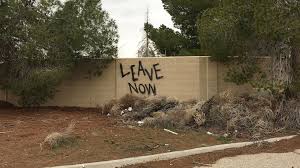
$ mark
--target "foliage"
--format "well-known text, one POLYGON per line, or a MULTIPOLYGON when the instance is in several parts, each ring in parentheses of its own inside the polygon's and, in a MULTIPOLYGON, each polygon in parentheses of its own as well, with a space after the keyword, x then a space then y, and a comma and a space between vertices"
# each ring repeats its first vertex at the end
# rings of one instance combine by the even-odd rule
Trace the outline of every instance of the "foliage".
POLYGON ((265 0, 267 1, 257 2, 254 11, 254 16, 255 20, 254 21, 256 28, 256 32, 260 38, 269 40, 278 41, 283 41, 289 39, 291 43, 298 41, 299 43, 300 33, 300 19, 299 21, 300 15, 300 0, 287 0, 283 1, 271 0, 265 0))
POLYGON ((261 78, 258 80, 254 80, 250 82, 252 86, 258 90, 259 91, 266 91, 272 93, 272 95, 277 96, 278 98, 282 97, 282 96, 286 91, 286 86, 282 83, 275 83, 270 80, 269 80, 265 77, 266 78, 261 78))
POLYGON ((152 26, 148 26, 149 24, 149 9, 147 9, 147 17, 144 30, 144 35, 143 39, 140 43, 139 46, 140 44, 138 51, 138 57, 156 57, 161 55, 157 49, 157 48, 154 43, 150 38, 150 27, 152 26))
POLYGON ((92 59, 110 59, 117 54, 117 49, 116 45, 118 38, 115 22, 109 18, 108 14, 101 9, 101 0, 70 0, 63 3, 57 0, 42 0, 37 2, 33 0, 11 0, 7 1, 1 1, 0 12, 0 58, 1 74, 0 84, 10 90, 20 97, 20 103, 27 106, 40 105, 55 94, 55 87, 62 80, 64 75, 71 71, 76 63, 81 61, 83 58, 92 59))
POLYGON ((182 35, 188 39, 190 48, 198 48, 199 46, 199 42, 197 38, 197 17, 202 14, 205 10, 210 8, 213 7, 218 4, 218 0, 166 0, 162 0, 164 7, 171 16, 176 28, 177 28, 181 31, 182 35))
POLYGON ((169 28, 162 24, 159 28, 154 28, 152 25, 145 25, 145 27, 150 26, 150 39, 154 41, 161 53, 168 55, 197 55, 201 54, 200 45, 198 37, 197 26, 197 20, 198 16, 202 14, 206 9, 213 7, 218 4, 219 0, 162 0, 165 9, 172 17, 175 27, 180 31, 175 31, 169 28))
POLYGON ((233 60, 228 63, 231 66, 228 66, 229 69, 225 78, 225 81, 232 82, 233 82, 238 85, 242 85, 247 83, 251 83, 253 78, 259 79, 267 78, 265 77, 265 73, 261 72, 261 68, 259 66, 258 61, 254 58, 240 57, 233 60))
POLYGON ((253 4, 251 1, 246 1, 238 3, 235 1, 225 1, 219 6, 208 10, 198 19, 198 24, 199 38, 204 49, 209 55, 213 56, 213 60, 224 61, 228 60, 228 56, 242 55, 246 54, 245 48, 248 43, 253 40, 251 23, 252 19, 253 11, 251 11, 253 4))
POLYGON ((55 19, 52 23, 53 27, 52 31, 57 35, 57 41, 61 43, 55 47, 68 48, 73 56, 74 57, 110 58, 116 55, 117 49, 115 45, 117 42, 116 26, 114 21, 110 19, 107 13, 102 10, 100 0, 73 0, 71 1, 67 1, 64 5, 59 7, 59 8, 55 14, 55 19))
POLYGON ((140 45, 138 51, 138 57, 156 57, 161 55, 158 50, 157 50, 155 45, 153 41, 146 37, 140 42, 140 45))
POLYGON ((138 57, 154 57, 158 56, 158 55, 154 47, 153 48, 153 43, 150 42, 148 45, 144 42, 142 42, 142 44, 138 50, 138 57))
POLYGON ((222 142, 223 144, 227 144, 232 143, 232 138, 230 137, 219 136, 218 138, 217 136, 217 140, 222 142))
POLYGON ((166 55, 166 56, 177 55, 180 51, 182 49, 186 46, 185 43, 186 40, 184 38, 179 32, 175 32, 171 29, 163 25, 161 26, 157 29, 153 28, 153 26, 149 24, 150 25, 145 24, 145 29, 149 29, 149 38, 154 41, 155 44, 160 53, 162 53, 166 55))
POLYGON ((46 103, 46 101, 54 96, 56 92, 56 87, 59 82, 63 79, 64 75, 64 70, 60 69, 50 69, 46 70, 42 69, 43 70, 35 70, 35 72, 31 72, 26 78, 19 81, 14 82, 9 85, 8 88, 13 91, 14 94, 20 96, 19 103, 21 105, 26 107, 31 106, 37 106, 43 103, 46 103))
MULTIPOLYGON (((268 55, 273 57, 273 64, 272 66, 274 75, 273 80, 279 80, 277 84, 289 79, 288 77, 280 77, 280 75, 290 75, 289 68, 284 67, 291 63, 277 65, 284 59, 285 59, 292 63, 296 56, 291 50, 294 48, 299 48, 300 28, 300 2, 297 0, 288 0, 284 1, 272 0, 261 1, 255 0, 248 1, 244 0, 224 0, 219 6, 207 10, 198 20, 198 30, 202 48, 205 52, 212 56, 213 59, 219 61, 228 61, 232 56, 239 55, 242 62, 244 57, 259 56, 266 56, 268 55), (285 69, 288 73, 283 73, 281 69, 285 69)), ((246 62, 240 64, 240 73, 234 74, 232 73, 228 75, 232 77, 236 75, 234 82, 240 83, 240 78, 245 78, 242 80, 249 81, 254 75, 255 71, 257 64, 253 64, 245 65, 248 63, 246 62), (249 70, 244 71, 245 68, 249 70)))

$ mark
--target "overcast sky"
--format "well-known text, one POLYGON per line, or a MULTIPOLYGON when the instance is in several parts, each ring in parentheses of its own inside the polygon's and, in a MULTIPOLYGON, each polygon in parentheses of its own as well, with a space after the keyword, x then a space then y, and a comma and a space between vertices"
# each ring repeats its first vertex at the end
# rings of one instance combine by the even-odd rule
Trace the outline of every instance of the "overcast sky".
POLYGON ((144 23, 146 19, 146 15, 147 7, 149 7, 150 17, 150 21, 155 27, 159 27, 162 23, 169 27, 173 27, 173 24, 171 20, 171 16, 164 10, 161 0, 102 0, 103 7, 117 23, 120 37, 119 42, 119 57, 123 58, 126 57, 137 57, 138 44, 143 38, 143 29, 144 23))

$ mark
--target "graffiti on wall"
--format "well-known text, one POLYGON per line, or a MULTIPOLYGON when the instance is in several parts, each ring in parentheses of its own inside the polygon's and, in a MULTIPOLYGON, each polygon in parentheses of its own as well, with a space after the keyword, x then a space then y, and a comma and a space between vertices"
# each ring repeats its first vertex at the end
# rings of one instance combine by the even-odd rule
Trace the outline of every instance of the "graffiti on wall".
POLYGON ((139 61, 138 65, 133 64, 128 67, 129 71, 125 71, 122 63, 120 63, 120 67, 121 77, 124 78, 128 76, 131 78, 132 82, 129 82, 128 85, 129 89, 131 93, 154 95, 158 94, 157 93, 157 89, 155 84, 153 83, 151 83, 155 80, 160 80, 164 78, 165 77, 161 75, 161 71, 159 63, 154 64, 150 67, 152 68, 147 68, 143 65, 142 61, 139 61), (142 75, 151 81, 148 83, 138 83, 139 80, 142 75))

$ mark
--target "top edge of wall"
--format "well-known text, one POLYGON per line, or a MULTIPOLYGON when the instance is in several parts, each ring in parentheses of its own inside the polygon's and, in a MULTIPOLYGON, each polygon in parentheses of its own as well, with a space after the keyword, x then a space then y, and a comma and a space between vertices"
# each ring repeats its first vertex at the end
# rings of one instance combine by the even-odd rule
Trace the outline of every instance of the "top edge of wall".
POLYGON ((161 58, 166 59, 181 58, 208 58, 212 56, 165 56, 163 57, 138 57, 122 58, 116 58, 117 60, 126 59, 157 59, 161 58))
MULTIPOLYGON (((167 59, 182 58, 209 58, 212 56, 168 56, 164 57, 138 57, 122 58, 115 58, 116 60, 133 59, 161 59, 159 58, 167 59)), ((271 56, 256 56, 256 58, 265 59, 271 58, 271 56)), ((234 58, 238 58, 240 56, 231 56, 234 58)))

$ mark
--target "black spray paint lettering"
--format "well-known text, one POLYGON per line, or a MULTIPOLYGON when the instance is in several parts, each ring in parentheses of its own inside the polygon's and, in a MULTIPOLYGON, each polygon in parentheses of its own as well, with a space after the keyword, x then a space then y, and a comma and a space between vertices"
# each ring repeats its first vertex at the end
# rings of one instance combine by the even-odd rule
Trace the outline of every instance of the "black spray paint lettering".
POLYGON ((139 80, 139 77, 143 75, 143 76, 148 77, 150 81, 153 81, 154 79, 159 80, 164 78, 165 77, 161 75, 161 71, 162 71, 159 67, 159 63, 155 64, 152 65, 150 69, 145 68, 145 67, 142 62, 143 61, 139 61, 138 65, 130 65, 128 69, 130 69, 129 71, 125 73, 124 71, 123 64, 120 63, 120 67, 121 73, 122 78, 123 78, 130 75, 133 82, 133 85, 132 83, 128 83, 129 89, 131 93, 144 94, 152 95, 156 95, 157 93, 156 85, 154 84, 148 83, 150 84, 139 84, 135 83, 139 80))
POLYGON ((147 93, 149 95, 155 95, 157 94, 156 90, 156 86, 151 84, 139 84, 139 85, 135 83, 134 84, 128 83, 129 88, 131 93, 133 93, 133 91, 136 93, 145 94, 147 93))
POLYGON ((163 78, 163 76, 159 76, 158 73, 159 72, 162 70, 156 68, 160 65, 158 63, 156 64, 154 64, 153 67, 155 71, 156 79, 159 80, 163 78))
POLYGON ((124 75, 123 66, 121 63, 120 66, 122 77, 123 78, 128 75, 131 73, 129 72, 125 74, 124 75))
POLYGON ((165 76, 161 76, 159 73, 161 72, 161 69, 159 69, 159 63, 153 65, 149 71, 146 67, 145 69, 141 61, 139 61, 138 69, 136 65, 130 65, 130 71, 125 73, 124 72, 123 64, 120 63, 120 66, 122 78, 123 78, 131 74, 132 80, 133 82, 138 81, 138 79, 142 73, 145 77, 146 75, 149 79, 149 80, 153 81, 153 76, 155 73, 155 78, 158 80, 162 79, 165 76))

